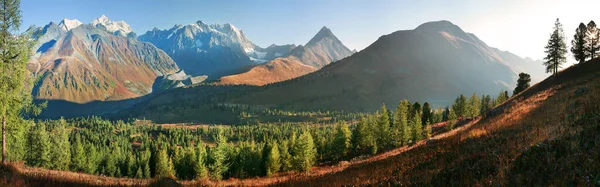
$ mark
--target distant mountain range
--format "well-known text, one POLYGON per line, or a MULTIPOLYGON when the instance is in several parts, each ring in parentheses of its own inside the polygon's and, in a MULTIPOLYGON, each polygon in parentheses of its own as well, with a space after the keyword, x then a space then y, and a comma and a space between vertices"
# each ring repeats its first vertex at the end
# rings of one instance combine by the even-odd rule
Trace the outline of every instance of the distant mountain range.
MULTIPOLYGON (((251 42, 243 31, 230 24, 206 24, 200 21, 187 25, 177 25, 167 30, 154 29, 138 37, 125 21, 112 21, 104 15, 87 24, 74 20, 63 19, 59 24, 52 23, 32 30, 33 37, 37 42, 33 48, 34 53, 27 67, 36 77, 33 93, 36 99, 66 101, 68 106, 80 103, 113 101, 91 110, 85 110, 87 114, 109 111, 116 112, 112 105, 118 105, 119 110, 147 99, 152 103, 160 103, 164 100, 183 102, 195 98, 193 90, 186 90, 185 98, 177 98, 178 89, 168 94, 148 95, 180 87, 199 83, 208 80, 216 80, 216 85, 233 84, 266 85, 248 90, 241 97, 229 98, 221 102, 238 104, 265 105, 278 108, 298 110, 327 110, 372 111, 384 103, 393 106, 401 99, 416 101, 428 101, 436 106, 449 105, 457 95, 477 93, 495 95, 501 90, 510 90, 515 86, 518 72, 530 73, 534 82, 542 80, 545 76, 541 62, 490 47, 474 35, 447 21, 428 22, 412 30, 398 31, 381 37, 362 51, 349 50, 326 26, 304 45, 271 45, 263 49, 251 42)), ((207 94, 205 90, 196 94, 207 94)))
POLYGON ((261 90, 230 101, 241 104, 265 105, 298 110, 328 110, 369 111, 377 109, 383 103, 393 106, 403 99, 422 102, 427 101, 437 106, 448 106, 459 93, 469 95, 473 93, 495 95, 501 90, 510 90, 515 86, 518 73, 522 71, 529 72, 536 72, 543 69, 542 64, 528 59, 524 59, 508 52, 503 52, 488 46, 473 34, 464 32, 461 28, 447 21, 437 21, 423 24, 413 30, 398 31, 381 37, 367 48, 349 57, 326 66, 315 72, 299 78, 270 85, 261 90))
POLYGON ((250 41, 243 31, 228 23, 223 25, 215 24, 208 25, 201 21, 187 25, 176 25, 172 28, 167 30, 160 30, 156 28, 138 37, 142 41, 146 41, 151 43, 163 50, 173 58, 183 70, 192 75, 207 75, 208 79, 215 80, 223 76, 239 73, 248 69, 257 64, 263 63, 287 53, 296 46, 292 45, 286 45, 282 46, 272 45, 266 48, 261 48, 250 41))
POLYGON ((254 67, 248 71, 240 74, 228 76, 221 78, 219 82, 226 84, 238 84, 261 85, 278 82, 298 77, 315 71, 332 62, 340 60, 353 54, 327 27, 323 27, 306 45, 296 47, 283 57, 277 58, 266 63, 254 67))
POLYGON ((28 69, 36 76, 36 82, 32 93, 37 99, 62 100, 78 103, 84 103, 92 101, 113 101, 139 97, 151 93, 154 82, 157 77, 174 73, 179 71, 177 64, 165 53, 151 44, 139 41, 131 37, 133 33, 125 21, 113 22, 103 15, 90 24, 83 24, 77 20, 63 20, 58 25, 52 22, 45 26, 33 29, 33 39, 37 39, 37 44, 33 48, 34 53, 28 65, 28 69))

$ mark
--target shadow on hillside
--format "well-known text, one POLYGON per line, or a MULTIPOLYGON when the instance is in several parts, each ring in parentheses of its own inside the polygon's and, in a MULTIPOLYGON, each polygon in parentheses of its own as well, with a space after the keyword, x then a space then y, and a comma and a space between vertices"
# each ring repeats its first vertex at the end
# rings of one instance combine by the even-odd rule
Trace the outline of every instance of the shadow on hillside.
POLYGON ((68 118, 78 117, 93 116, 91 115, 100 116, 108 116, 115 113, 133 106, 152 97, 152 94, 151 94, 140 97, 116 101, 94 101, 86 103, 77 103, 64 100, 44 100, 38 99, 34 100, 34 103, 40 103, 47 102, 47 106, 37 118, 44 119, 57 119, 61 117, 68 118))

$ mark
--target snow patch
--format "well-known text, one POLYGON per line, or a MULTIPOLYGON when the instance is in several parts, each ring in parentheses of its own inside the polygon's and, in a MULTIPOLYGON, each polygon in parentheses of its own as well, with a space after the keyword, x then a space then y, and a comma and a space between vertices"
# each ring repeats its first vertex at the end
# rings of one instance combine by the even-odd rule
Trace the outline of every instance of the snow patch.
POLYGON ((68 31, 81 25, 82 25, 82 22, 76 19, 71 20, 67 19, 63 19, 59 24, 59 27, 64 30, 67 31, 68 31))
POLYGON ((102 16, 92 21, 91 25, 93 26, 102 25, 110 32, 122 31, 125 34, 131 33, 132 31, 131 27, 124 21, 120 21, 114 22, 104 15, 102 15, 102 16))

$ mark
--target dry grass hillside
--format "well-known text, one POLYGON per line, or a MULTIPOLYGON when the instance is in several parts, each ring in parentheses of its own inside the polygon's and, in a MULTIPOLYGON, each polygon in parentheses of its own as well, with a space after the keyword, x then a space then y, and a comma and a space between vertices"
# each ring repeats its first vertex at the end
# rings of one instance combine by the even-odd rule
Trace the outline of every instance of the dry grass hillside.
POLYGON ((178 181, 162 180, 156 181, 112 178, 13 166, 2 170, 0 184, 6 186, 99 186, 122 185, 216 185, 221 186, 228 185, 261 186, 270 185, 293 186, 395 185, 421 186, 600 186, 600 148, 600 69, 600 59, 571 67, 535 85, 488 112, 486 118, 474 121, 452 131, 438 135, 409 147, 403 147, 362 160, 347 162, 332 166, 315 166, 308 174, 281 173, 269 178, 255 178, 242 180, 230 179, 226 181, 178 181))
POLYGON ((285 58, 277 58, 259 66, 257 66, 246 72, 239 74, 228 76, 223 77, 220 79, 220 83, 225 84, 243 84, 256 85, 260 86, 271 83, 284 81, 313 72, 317 70, 317 68, 310 66, 304 64, 294 57, 289 57, 285 58))
POLYGON ((455 135, 435 141, 429 141, 424 145, 390 158, 349 167, 343 171, 313 178, 302 178, 284 183, 285 186, 333 186, 367 184, 421 186, 596 186, 600 184, 600 144, 600 62, 594 61, 572 67, 536 85, 489 112, 488 117, 455 135))

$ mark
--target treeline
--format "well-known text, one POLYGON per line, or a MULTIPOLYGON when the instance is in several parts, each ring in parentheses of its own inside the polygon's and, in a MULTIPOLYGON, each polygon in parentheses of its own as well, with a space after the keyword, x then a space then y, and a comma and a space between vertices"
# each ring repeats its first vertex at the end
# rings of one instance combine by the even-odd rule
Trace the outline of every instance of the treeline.
POLYGON ((216 180, 233 177, 242 178, 261 176, 268 176, 281 171, 307 171, 317 163, 333 163, 412 144, 418 141, 432 136, 432 124, 449 121, 447 130, 451 130, 456 119, 484 114, 488 109, 508 99, 508 91, 503 91, 493 100, 489 95, 480 97, 475 94, 468 98, 462 95, 458 96, 452 106, 442 109, 432 110, 429 103, 411 103, 406 100, 401 101, 394 110, 388 110, 385 105, 375 113, 361 115, 357 124, 349 125, 344 121, 320 124, 298 123, 282 123, 234 126, 185 126, 167 127, 137 122, 109 121, 96 117, 65 120, 40 121, 35 123, 28 121, 22 124, 12 126, 9 136, 8 159, 15 161, 24 160, 27 165, 59 170, 80 172, 118 177, 145 178, 168 177, 186 180, 208 178, 216 180))

